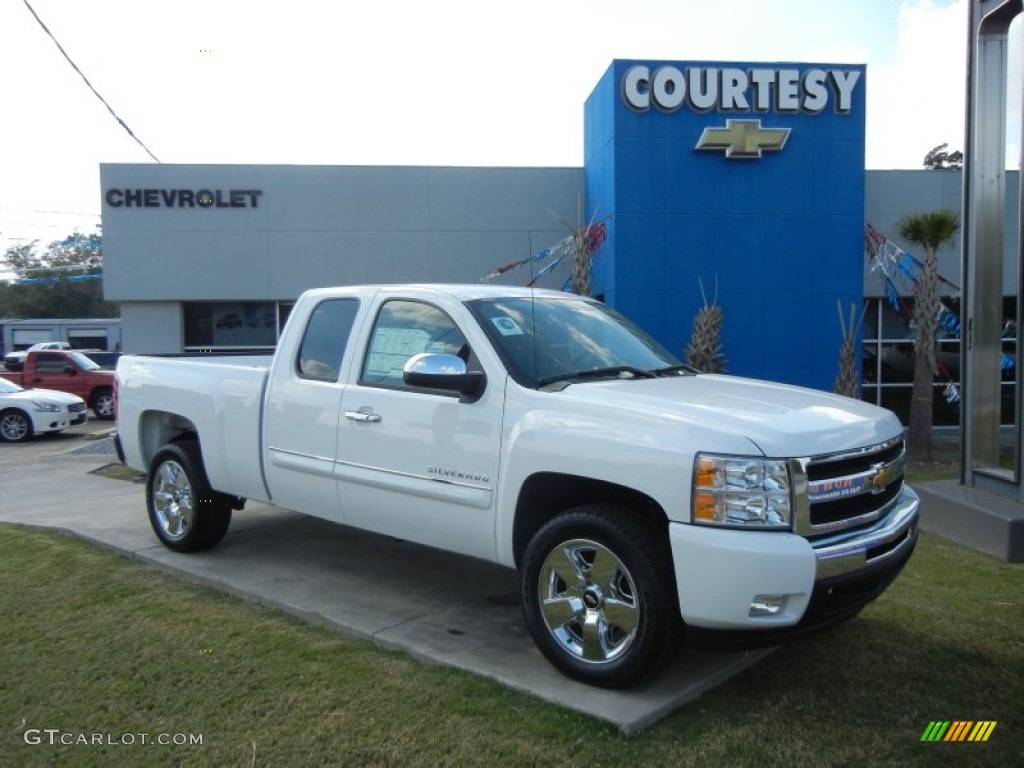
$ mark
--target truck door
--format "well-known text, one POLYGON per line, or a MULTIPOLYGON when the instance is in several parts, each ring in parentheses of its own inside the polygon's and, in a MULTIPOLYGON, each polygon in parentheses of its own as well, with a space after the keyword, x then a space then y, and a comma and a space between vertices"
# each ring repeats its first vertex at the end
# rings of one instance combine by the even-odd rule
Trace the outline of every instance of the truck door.
POLYGON ((347 366, 351 364, 345 352, 361 304, 357 298, 324 299, 312 312, 297 351, 291 358, 276 361, 269 383, 264 423, 264 443, 267 447, 265 470, 272 499, 277 506, 299 510, 337 522, 344 522, 344 513, 339 503, 337 485, 333 472, 341 402, 347 366))
POLYGON ((63 352, 36 351, 34 355, 34 367, 29 371, 30 360, 26 359, 24 386, 30 388, 50 388, 76 395, 88 399, 91 382, 82 377, 80 369, 63 352))
POLYGON ((464 334, 448 314, 437 306, 418 300, 392 299, 383 302, 374 320, 355 384, 344 390, 339 428, 336 474, 348 524, 413 541, 489 559, 494 559, 494 500, 498 468, 504 380, 496 376, 475 402, 460 402, 458 395, 407 387, 402 378, 404 363, 418 352, 457 354, 467 361, 470 370, 481 368, 464 334))

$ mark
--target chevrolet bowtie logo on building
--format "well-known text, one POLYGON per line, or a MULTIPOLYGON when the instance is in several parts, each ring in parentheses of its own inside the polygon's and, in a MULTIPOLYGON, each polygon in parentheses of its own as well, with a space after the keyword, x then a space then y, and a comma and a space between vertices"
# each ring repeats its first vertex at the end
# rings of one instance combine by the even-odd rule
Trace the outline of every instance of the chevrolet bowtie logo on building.
POLYGON ((764 150, 777 151, 783 149, 790 133, 790 128, 762 128, 760 119, 728 119, 724 128, 705 128, 696 146, 696 150, 724 150, 726 159, 760 159, 764 150))

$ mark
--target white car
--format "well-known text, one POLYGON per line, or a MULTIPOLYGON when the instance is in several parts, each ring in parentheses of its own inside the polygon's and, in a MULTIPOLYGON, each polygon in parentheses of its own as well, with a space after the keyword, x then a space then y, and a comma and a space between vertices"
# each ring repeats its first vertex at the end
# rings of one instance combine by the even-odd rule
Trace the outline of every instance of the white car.
POLYGON ((29 351, 54 349, 61 350, 67 350, 72 348, 69 342, 61 341, 51 341, 49 342, 41 342, 34 344, 26 350, 12 352, 7 354, 4 358, 4 365, 8 370, 15 371, 21 371, 29 351))
POLYGON ((0 442, 17 442, 29 439, 35 434, 50 432, 59 432, 69 427, 87 422, 86 404, 82 397, 49 389, 26 389, 5 379, 0 379, 0 442))

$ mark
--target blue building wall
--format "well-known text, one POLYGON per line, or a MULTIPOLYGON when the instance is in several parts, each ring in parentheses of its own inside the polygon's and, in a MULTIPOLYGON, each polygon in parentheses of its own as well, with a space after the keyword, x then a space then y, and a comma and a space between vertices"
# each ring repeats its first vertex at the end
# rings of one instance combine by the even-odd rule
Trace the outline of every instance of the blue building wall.
POLYGON ((717 300, 724 313, 723 347, 728 372, 830 390, 836 374, 841 337, 837 301, 849 312, 851 302, 861 307, 863 295, 864 160, 864 67, 847 65, 629 61, 616 60, 605 73, 585 104, 585 182, 588 213, 611 214, 607 239, 594 270, 595 291, 680 356, 689 339, 694 316, 703 305, 699 280, 711 301, 718 283, 717 300), (725 149, 696 149, 705 129, 725 128, 728 120, 758 120, 762 129, 789 128, 783 148, 763 151, 760 158, 727 158, 725 149), (726 102, 707 108, 690 103, 717 90, 726 102), (668 106, 658 104, 653 85, 658 72, 666 67, 661 95, 668 106), (647 71, 648 78, 637 76, 631 90, 624 84, 626 77, 647 71), (765 70, 784 73, 767 86, 765 70), (695 73, 709 80, 687 81, 695 73), (751 82, 746 90, 741 89, 743 76, 751 82), (849 99, 840 105, 840 89, 849 99))

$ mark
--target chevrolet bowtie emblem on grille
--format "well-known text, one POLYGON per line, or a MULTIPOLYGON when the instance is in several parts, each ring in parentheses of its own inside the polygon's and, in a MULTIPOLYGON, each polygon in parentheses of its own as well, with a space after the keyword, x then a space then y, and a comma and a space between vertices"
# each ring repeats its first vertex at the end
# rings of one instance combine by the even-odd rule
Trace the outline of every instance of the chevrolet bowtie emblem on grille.
POLYGON ((790 133, 790 128, 761 128, 761 120, 728 119, 725 128, 705 128, 696 146, 696 150, 724 150, 726 159, 756 159, 761 157, 763 150, 779 151, 783 148, 790 133))

